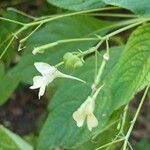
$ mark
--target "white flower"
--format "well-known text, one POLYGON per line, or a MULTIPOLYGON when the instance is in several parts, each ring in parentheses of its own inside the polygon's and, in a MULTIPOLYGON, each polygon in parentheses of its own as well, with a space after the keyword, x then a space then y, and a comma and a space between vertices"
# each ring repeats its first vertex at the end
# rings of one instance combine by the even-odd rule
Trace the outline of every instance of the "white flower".
POLYGON ((38 95, 40 100, 40 97, 44 95, 45 89, 48 84, 52 82, 55 78, 59 77, 61 78, 65 78, 74 79, 85 83, 86 82, 78 78, 68 75, 64 74, 57 70, 58 69, 53 66, 50 66, 49 64, 41 62, 37 62, 35 63, 34 64, 36 68, 41 74, 43 76, 35 76, 33 79, 33 84, 30 88, 30 89, 34 89, 41 88, 39 89, 39 93, 38 95))
POLYGON ((99 92, 102 87, 102 86, 98 89, 97 90, 92 97, 90 96, 88 96, 88 97, 82 105, 81 103, 81 105, 73 114, 73 118, 76 122, 78 127, 82 127, 86 118, 87 118, 87 126, 90 131, 91 131, 93 130, 91 129, 95 127, 98 126, 98 121, 93 112, 94 112, 95 106, 95 100, 99 92))

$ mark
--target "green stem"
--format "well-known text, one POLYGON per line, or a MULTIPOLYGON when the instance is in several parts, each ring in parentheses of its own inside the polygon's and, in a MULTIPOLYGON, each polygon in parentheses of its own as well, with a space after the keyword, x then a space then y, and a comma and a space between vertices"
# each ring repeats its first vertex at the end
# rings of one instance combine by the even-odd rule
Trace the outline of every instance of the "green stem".
POLYGON ((123 139, 119 139, 115 141, 108 143, 94 150, 99 150, 106 147, 110 145, 112 145, 119 142, 123 141, 125 139, 121 138, 123 139))
POLYGON ((65 43, 74 42, 87 41, 98 41, 100 39, 98 38, 73 38, 75 39, 70 39, 60 40, 56 42, 59 44, 65 43))
POLYGON ((13 34, 13 35, 6 47, 0 56, 0 59, 2 59, 2 58, 10 46, 17 35, 26 29, 26 26, 24 26, 21 28, 13 34))
POLYGON ((53 17, 47 18, 43 20, 33 22, 28 24, 28 26, 32 26, 43 23, 50 22, 50 21, 62 18, 71 16, 83 14, 93 12, 99 11, 112 10, 121 9, 118 7, 106 7, 104 8, 99 8, 95 9, 87 10, 76 12, 65 14, 60 15, 53 17))
MULTIPOLYGON (((101 79, 102 74, 105 67, 107 61, 104 57, 103 55, 103 59, 103 60, 101 65, 98 71, 98 73, 96 77, 95 76, 94 84, 96 88, 99 83, 101 79)), ((108 39, 106 39, 106 53, 104 55, 107 55, 109 60, 109 48, 108 39)), ((103 40, 100 40, 102 41, 98 43, 96 47, 96 51, 98 49, 101 44, 102 44, 103 40)))
POLYGON ((11 37, 12 36, 8 36, 0 45, 0 47, 4 45, 11 37))
POLYGON ((23 43, 33 34, 43 25, 41 24, 39 24, 30 34, 21 40, 20 39, 20 43, 23 43))
POLYGON ((128 140, 128 145, 130 149, 131 150, 133 150, 132 146, 129 142, 128 140))
MULTIPOLYGON (((123 134, 123 130, 125 125, 126 118, 128 109, 128 105, 126 105, 124 109, 123 115, 121 119, 122 119, 121 122, 121 128, 119 132, 113 140, 112 142, 117 140, 120 135, 124 137, 125 136, 121 134, 123 134)), ((109 148, 108 146, 107 150, 111 148, 111 145, 109 145, 109 148)))
POLYGON ((126 120, 128 108, 128 105, 126 105, 124 109, 124 111, 121 125, 120 133, 122 134, 123 132, 126 120))
POLYGON ((129 138, 134 126, 140 112, 142 106, 144 102, 146 96, 148 92, 149 87, 150 85, 148 85, 143 95, 140 103, 137 110, 135 115, 132 121, 131 120, 131 124, 127 133, 125 137, 125 140, 123 146, 123 150, 126 150, 129 138))
POLYGON ((130 25, 124 27, 115 31, 110 33, 103 37, 105 38, 109 38, 124 31, 139 25, 140 24, 146 21, 149 21, 150 19, 140 19, 139 21, 130 25))
POLYGON ((58 45, 59 44, 68 43, 73 42, 88 41, 97 41, 100 39, 98 38, 73 38, 75 39, 70 39, 58 40, 58 41, 43 45, 35 48, 34 51, 35 49, 38 53, 38 51, 43 51, 50 48, 58 45))
POLYGON ((0 17, 0 20, 2 20, 6 21, 20 25, 25 26, 27 24, 14 20, 13 20, 6 18, 0 17))
POLYGON ((95 86, 97 86, 101 79, 101 76, 103 72, 104 68, 106 64, 106 60, 104 58, 102 62, 102 63, 98 71, 98 73, 96 77, 94 82, 95 86))
POLYGON ((30 19, 34 20, 38 19, 34 17, 19 10, 11 7, 7 8, 8 11, 12 11, 17 13, 30 19))
POLYGON ((118 22, 110 25, 111 26, 108 26, 102 30, 103 29, 99 29, 95 31, 90 33, 91 34, 86 35, 88 36, 92 35, 97 34, 100 32, 104 31, 108 32, 106 31, 111 30, 117 29, 121 27, 129 25, 137 22, 141 21, 141 17, 140 19, 138 18, 134 19, 130 19, 123 21, 118 22))
POLYGON ((57 68, 65 63, 63 61, 55 65, 56 69, 57 68))
POLYGON ((15 37, 13 36, 9 42, 0 56, 0 59, 2 59, 2 58, 6 52, 8 48, 9 48, 13 41, 15 37))
POLYGON ((138 16, 130 14, 122 14, 112 13, 114 14, 110 13, 88 13, 90 14, 85 14, 91 16, 96 16, 109 17, 114 17, 127 18, 137 18, 138 16))
POLYGON ((95 54, 95 78, 96 78, 98 71, 98 51, 96 49, 95 54))

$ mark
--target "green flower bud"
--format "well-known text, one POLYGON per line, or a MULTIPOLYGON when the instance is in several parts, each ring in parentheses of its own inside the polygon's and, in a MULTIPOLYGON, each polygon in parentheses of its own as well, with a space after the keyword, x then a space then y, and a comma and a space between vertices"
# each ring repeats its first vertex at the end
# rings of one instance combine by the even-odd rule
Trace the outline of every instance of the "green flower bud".
POLYGON ((77 62, 76 62, 74 66, 74 68, 79 68, 83 66, 83 62, 81 60, 77 62))
POLYGON ((64 62, 64 65, 65 63, 66 67, 71 68, 78 68, 82 66, 83 64, 83 62, 81 58, 79 58, 79 56, 69 52, 67 52, 64 56, 63 58, 64 62))

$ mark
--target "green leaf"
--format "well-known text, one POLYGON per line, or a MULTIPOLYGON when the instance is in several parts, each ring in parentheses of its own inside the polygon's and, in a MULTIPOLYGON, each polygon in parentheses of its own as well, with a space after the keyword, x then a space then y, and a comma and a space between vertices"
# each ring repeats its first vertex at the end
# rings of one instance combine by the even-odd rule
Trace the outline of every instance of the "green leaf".
POLYGON ((78 48, 84 50, 85 50, 92 46, 96 43, 95 41, 83 42, 79 42, 63 44, 53 48, 49 49, 43 54, 34 56, 32 53, 33 48, 45 44, 59 40, 71 38, 78 38, 87 37, 91 34, 92 35, 96 32, 94 31, 99 31, 99 33, 104 33, 104 29, 111 25, 109 22, 101 21, 98 20, 93 18, 87 17, 69 17, 71 18, 66 18, 54 21, 48 24, 42 28, 40 29, 35 33, 33 35, 26 44, 26 49, 23 50, 24 53, 18 65, 9 71, 8 72, 0 81, 0 104, 2 104, 8 99, 11 94, 16 88, 20 82, 23 82, 32 84, 32 80, 33 76, 37 74, 37 72, 34 66, 34 62, 37 61, 41 61, 51 63, 49 64, 54 65, 58 63, 63 60, 63 56, 66 52, 71 51, 77 51, 78 48))
POLYGON ((150 24, 145 24, 136 29, 130 37, 127 44, 125 49, 116 68, 108 80, 108 82, 111 92, 111 96, 115 100, 111 102, 111 108, 112 110, 116 109, 121 106, 121 105, 129 102, 136 92, 143 88, 148 84, 150 83, 150 38, 149 40, 150 34, 150 24))
POLYGON ((54 5, 58 7, 64 8, 70 10, 77 10, 75 11, 90 9, 101 7, 105 6, 103 5, 105 4, 101 1, 103 0, 83 0, 85 1, 81 0, 62 0, 64 1, 60 0, 47 0, 49 3, 54 5))
POLYGON ((95 135, 99 135, 109 124, 110 117, 113 112, 129 102, 138 91, 140 87, 143 87, 150 83, 150 79, 148 75, 150 71, 150 24, 145 24, 134 31, 130 38, 122 54, 120 49, 111 49, 110 59, 104 71, 101 84, 105 82, 105 85, 99 94, 96 101, 96 107, 95 114, 99 121, 99 125, 94 131, 90 133, 87 128, 85 123, 83 128, 77 128, 75 122, 72 117, 72 113, 81 105, 90 93, 90 89, 92 81, 94 74, 94 60, 90 59, 86 62, 85 67, 75 73, 79 76, 79 77, 87 81, 88 84, 82 84, 71 81, 68 81, 57 91, 49 105, 49 110, 50 112, 47 120, 41 132, 39 140, 38 150, 46 150, 49 148, 58 147, 58 146, 66 148, 73 148, 88 140, 95 135))
POLYGON ((150 16, 150 5, 147 4, 149 4, 149 0, 103 0, 103 3, 104 1, 107 5, 108 4, 112 5, 117 6, 128 9, 139 15, 146 16, 150 16))
POLYGON ((4 65, 1 61, 0 63, 0 79, 4 76, 5 70, 4 65))
POLYGON ((33 147, 17 135, 12 132, 1 125, 0 126, 0 150, 33 150, 33 147))

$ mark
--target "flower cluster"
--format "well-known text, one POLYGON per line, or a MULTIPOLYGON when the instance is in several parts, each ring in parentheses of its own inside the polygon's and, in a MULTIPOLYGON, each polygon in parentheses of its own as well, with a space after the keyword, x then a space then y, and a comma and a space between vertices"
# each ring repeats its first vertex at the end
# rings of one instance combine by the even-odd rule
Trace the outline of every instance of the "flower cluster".
MULTIPOLYGON (((56 65, 57 67, 49 65, 49 64, 42 62, 38 62, 34 63, 34 65, 37 70, 41 75, 35 76, 33 78, 33 85, 29 87, 31 88, 29 89, 39 89, 39 90, 38 96, 40 100, 40 97, 43 96, 47 86, 56 78, 66 78, 80 81, 81 82, 85 83, 85 81, 73 76, 65 74, 59 71, 57 68, 60 64, 64 64, 66 67, 73 68, 77 68, 82 66, 84 62, 83 57, 83 55, 81 55, 74 53, 67 52, 64 56, 63 59, 63 63, 61 63, 58 65, 56 65)), ((72 115, 73 119, 75 120, 78 127, 82 127, 84 124, 84 123, 86 119, 88 129, 91 131, 92 131, 92 129, 98 126, 98 120, 94 114, 95 106, 95 101, 100 91, 103 86, 102 86, 97 89, 97 84, 93 84, 92 89, 92 94, 89 96, 87 98, 80 106, 72 115)), ((45 51, 42 51, 46 48, 45 46, 41 46, 41 47, 34 48, 34 49, 32 52, 34 55, 38 53, 42 53, 45 51)), ((105 54, 103 57, 103 58, 105 61, 109 60, 109 55, 105 54)), ((59 43, 55 42, 49 44, 48 47, 52 47, 58 44, 59 43)), ((100 73, 99 73, 100 75, 102 74, 100 73)), ((101 68, 100 71, 102 70, 101 68)))

